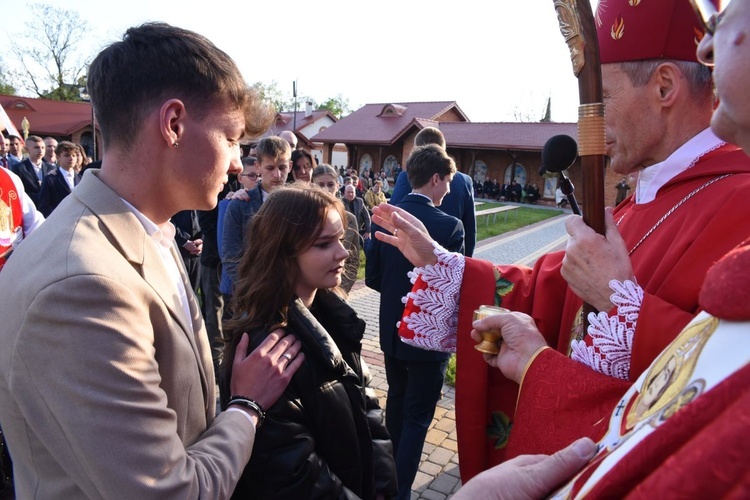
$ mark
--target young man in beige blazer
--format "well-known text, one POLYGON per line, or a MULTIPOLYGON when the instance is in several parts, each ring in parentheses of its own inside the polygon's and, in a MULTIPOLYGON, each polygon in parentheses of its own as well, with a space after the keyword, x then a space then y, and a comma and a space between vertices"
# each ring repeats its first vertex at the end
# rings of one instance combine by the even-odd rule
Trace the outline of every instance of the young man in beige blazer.
POLYGON ((214 371, 203 322, 174 242, 170 217, 183 209, 212 209, 229 172, 240 172, 239 139, 266 129, 265 110, 248 90, 234 62, 202 36, 163 24, 149 24, 128 30, 123 39, 102 51, 90 66, 88 86, 106 150, 100 170, 92 170, 52 214, 51 219, 19 247, 0 274, 0 421, 14 464, 16 494, 20 498, 227 498, 251 454, 256 425, 262 423, 263 410, 275 402, 303 360, 296 341, 279 330, 251 355, 241 348, 234 360, 233 393, 244 397, 215 417, 214 371))

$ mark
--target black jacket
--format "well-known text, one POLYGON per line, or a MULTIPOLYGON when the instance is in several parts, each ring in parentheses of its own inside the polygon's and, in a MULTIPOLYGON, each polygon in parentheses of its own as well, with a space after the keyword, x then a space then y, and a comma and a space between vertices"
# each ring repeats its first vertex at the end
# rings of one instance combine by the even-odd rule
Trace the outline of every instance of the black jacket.
MULTIPOLYGON (((286 332, 294 335, 302 342, 305 361, 278 402, 268 410, 265 422, 257 432, 251 458, 235 490, 233 498, 280 498, 297 499, 320 498, 333 499, 374 498, 377 492, 383 492, 386 497, 395 496, 397 489, 396 475, 391 443, 375 393, 368 386, 370 375, 360 353, 365 324, 348 304, 333 293, 325 290, 319 290, 310 312, 297 299, 290 309, 286 332)), ((268 334, 253 334, 250 349, 255 348, 268 334)), ((222 383, 222 399, 226 402, 228 383, 222 383)))

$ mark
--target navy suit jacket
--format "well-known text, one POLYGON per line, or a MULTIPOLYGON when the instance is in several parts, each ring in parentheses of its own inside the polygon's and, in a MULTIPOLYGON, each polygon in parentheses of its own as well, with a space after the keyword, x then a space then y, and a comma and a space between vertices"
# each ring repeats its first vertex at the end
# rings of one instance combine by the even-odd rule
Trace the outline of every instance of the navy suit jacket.
MULTIPOLYGON (((21 178, 25 190, 27 194, 41 211, 39 200, 42 186, 38 179, 33 165, 30 160, 27 158, 20 162, 12 164, 9 163, 9 168, 21 178)), ((43 179, 51 172, 55 170, 55 166, 42 160, 42 167, 43 179)))
MULTIPOLYGON (((412 285, 407 275, 414 267, 396 248, 373 238, 365 243, 366 261, 366 285, 380 292, 380 340, 381 350, 386 354, 403 361, 433 361, 447 359, 448 353, 425 351, 400 342, 397 331, 397 323, 403 315, 404 305, 401 300, 411 289, 412 285)), ((398 206, 418 218, 425 226, 433 239, 450 251, 464 253, 464 230, 462 222, 438 209, 426 197, 415 194, 407 194, 398 206)), ((383 229, 374 224, 373 231, 383 229)))
MULTIPOLYGON (((439 209, 447 214, 455 217, 462 221, 465 233, 465 255, 472 257, 476 243, 476 222, 473 184, 470 176, 461 172, 456 172, 450 186, 450 193, 444 197, 439 209)), ((389 203, 396 206, 412 190, 406 172, 402 172, 397 178, 389 203)))
MULTIPOLYGON (((38 206, 39 210, 45 217, 49 217, 52 212, 62 201, 66 197, 72 192, 60 169, 55 169, 44 176, 38 197, 38 206)), ((74 174, 74 186, 78 184, 81 178, 80 174, 74 174)))

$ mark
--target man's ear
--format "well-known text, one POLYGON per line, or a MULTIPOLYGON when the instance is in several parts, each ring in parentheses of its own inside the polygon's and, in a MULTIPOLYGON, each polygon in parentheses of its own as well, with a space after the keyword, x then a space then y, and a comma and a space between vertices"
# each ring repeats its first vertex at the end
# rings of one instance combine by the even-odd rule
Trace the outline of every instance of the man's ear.
POLYGON ((673 106, 681 91, 687 83, 684 74, 675 64, 666 62, 659 65, 652 76, 652 82, 654 83, 659 94, 659 101, 663 107, 669 107, 673 106))
POLYGON ((163 103, 160 109, 159 120, 159 128, 166 143, 169 148, 174 148, 179 147, 179 144, 184 135, 186 118, 186 111, 184 103, 178 99, 171 99, 163 103))
POLYGON ((441 180, 439 173, 434 173, 431 179, 432 183, 432 185, 437 185, 441 180))

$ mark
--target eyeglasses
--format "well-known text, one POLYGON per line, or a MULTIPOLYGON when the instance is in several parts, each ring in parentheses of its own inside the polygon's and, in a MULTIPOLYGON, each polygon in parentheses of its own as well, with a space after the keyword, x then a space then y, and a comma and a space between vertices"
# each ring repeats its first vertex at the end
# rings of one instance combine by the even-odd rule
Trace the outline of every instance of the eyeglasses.
POLYGON ((716 27, 721 18, 721 14, 711 0, 689 0, 699 18, 702 22, 706 33, 712 36, 715 34, 716 27))
POLYGON ((256 173, 243 173, 239 175, 241 176, 239 177, 247 177, 251 179, 255 179, 258 178, 258 174, 256 173))

